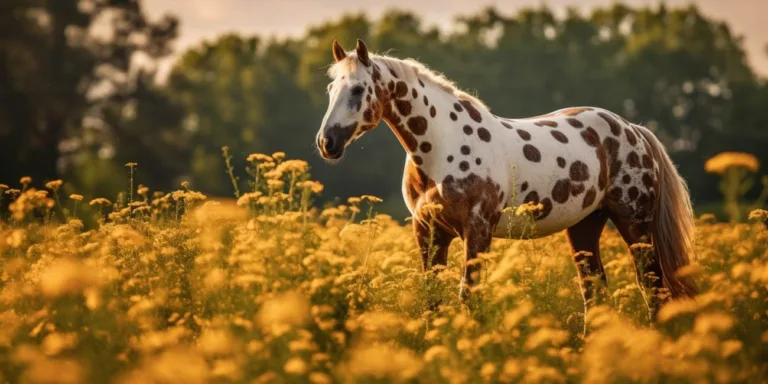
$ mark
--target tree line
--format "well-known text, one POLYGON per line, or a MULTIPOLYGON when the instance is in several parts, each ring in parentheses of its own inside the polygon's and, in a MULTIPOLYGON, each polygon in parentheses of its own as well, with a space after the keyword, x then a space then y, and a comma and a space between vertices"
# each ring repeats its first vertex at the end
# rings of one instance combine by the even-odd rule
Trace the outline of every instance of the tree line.
POLYGON ((487 103, 495 114, 510 117, 534 116, 576 104, 606 107, 654 130, 666 144, 690 186, 695 204, 701 207, 720 199, 716 178, 705 173, 703 162, 720 151, 746 151, 768 164, 768 115, 762 110, 768 103, 768 85, 749 66, 740 40, 725 23, 704 16, 696 7, 633 8, 622 5, 594 9, 585 15, 571 9, 561 18, 545 7, 525 9, 509 16, 491 8, 456 18, 455 28, 448 32, 426 26, 417 14, 395 9, 374 20, 361 13, 349 14, 309 28, 301 38, 277 39, 228 33, 181 53, 165 83, 154 82, 158 62, 172 53, 171 45, 177 34, 178 21, 170 15, 156 22, 147 19, 138 0, 75 1, 8 0, 0 16, 0 182, 10 184, 25 174, 42 181, 63 177, 81 191, 109 196, 127 188, 125 162, 138 161, 137 180, 156 189, 171 190, 184 179, 207 194, 225 196, 233 194, 220 148, 228 145, 238 172, 245 181, 245 159, 249 153, 283 151, 290 157, 309 160, 313 176, 325 184, 324 199, 372 194, 385 198, 387 212, 404 214, 400 188, 405 153, 384 124, 351 147, 344 162, 331 167, 314 154, 313 139, 327 106, 325 69, 332 63, 331 44, 334 38, 351 47, 359 37, 373 50, 416 59, 441 72, 487 103), (93 34, 90 27, 102 22, 111 27, 103 37, 93 34))

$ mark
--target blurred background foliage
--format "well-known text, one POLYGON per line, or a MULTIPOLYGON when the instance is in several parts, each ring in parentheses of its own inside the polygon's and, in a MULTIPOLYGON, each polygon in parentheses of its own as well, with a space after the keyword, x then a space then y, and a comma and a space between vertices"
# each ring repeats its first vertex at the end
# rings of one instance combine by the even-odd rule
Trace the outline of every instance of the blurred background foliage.
MULTIPOLYGON (((752 152, 759 163, 768 164, 768 84, 749 67, 740 39, 722 22, 705 17, 695 8, 632 8, 621 5, 595 9, 585 16, 571 9, 563 19, 545 7, 523 10, 513 15, 503 15, 492 8, 457 17, 454 30, 447 32, 424 26, 417 14, 393 9, 374 21, 364 14, 348 14, 320 25, 310 26, 303 38, 281 39, 228 34, 180 53, 167 79, 157 77, 161 61, 170 57, 179 22, 172 16, 148 21, 138 0, 3 0, 0 11, 0 182, 12 185, 23 176, 32 176, 37 185, 60 177, 66 180, 65 188, 92 196, 113 196, 128 189, 127 161, 138 161, 137 182, 167 192, 186 179, 198 190, 213 196, 233 196, 220 147, 229 146, 236 169, 244 169, 248 153, 280 151, 310 161, 313 177, 325 184, 324 200, 372 193, 385 199, 382 210, 402 218, 405 214, 400 185, 405 154, 384 124, 352 147, 343 162, 331 167, 314 154, 313 139, 327 106, 325 69, 332 62, 331 41, 338 38, 349 50, 359 37, 374 51, 415 58, 455 80, 460 86, 483 99, 497 115, 515 117, 536 115, 572 105, 593 105, 607 108, 654 130, 666 144, 690 186, 697 210, 722 212, 720 179, 704 170, 705 160, 722 151, 752 152)), ((743 196, 760 196, 760 183, 743 196)))

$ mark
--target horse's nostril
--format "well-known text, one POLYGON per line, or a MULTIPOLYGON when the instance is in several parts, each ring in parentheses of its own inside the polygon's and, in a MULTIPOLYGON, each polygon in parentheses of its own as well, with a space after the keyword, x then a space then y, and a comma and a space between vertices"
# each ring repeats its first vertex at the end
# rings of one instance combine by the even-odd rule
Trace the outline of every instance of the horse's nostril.
POLYGON ((334 139, 331 137, 328 137, 324 138, 324 149, 327 151, 331 151, 334 147, 334 139))

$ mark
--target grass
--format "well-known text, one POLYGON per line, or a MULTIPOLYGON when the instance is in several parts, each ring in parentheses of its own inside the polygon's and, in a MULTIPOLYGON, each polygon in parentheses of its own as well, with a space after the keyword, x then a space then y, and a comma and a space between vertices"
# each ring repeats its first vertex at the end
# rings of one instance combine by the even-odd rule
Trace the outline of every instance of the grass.
POLYGON ((59 183, 49 184, 50 193, 34 189, 28 179, 22 189, 3 194, 9 205, 0 228, 0 382, 51 383, 93 383, 429 382, 765 382, 768 375, 768 232, 763 224, 721 224, 702 216, 697 225, 697 264, 687 269, 704 289, 696 299, 676 302, 663 308, 658 322, 650 325, 627 249, 614 229, 606 229, 601 245, 611 293, 609 303, 590 312, 588 336, 583 337, 583 304, 566 240, 562 234, 532 241, 494 240, 492 251, 482 256, 483 278, 465 305, 457 299, 464 254, 458 241, 452 243, 448 267, 435 274, 423 274, 410 227, 374 211, 380 200, 372 196, 350 199, 346 205, 320 208, 312 205, 312 197, 323 190, 321 185, 309 180, 306 163, 275 155, 250 156, 252 180, 236 204, 213 202, 186 184, 176 192, 151 194, 144 185, 113 203, 103 199, 57 203, 59 183), (427 302, 442 299, 440 308, 430 312, 427 302), (79 202, 80 219, 70 211, 79 202))

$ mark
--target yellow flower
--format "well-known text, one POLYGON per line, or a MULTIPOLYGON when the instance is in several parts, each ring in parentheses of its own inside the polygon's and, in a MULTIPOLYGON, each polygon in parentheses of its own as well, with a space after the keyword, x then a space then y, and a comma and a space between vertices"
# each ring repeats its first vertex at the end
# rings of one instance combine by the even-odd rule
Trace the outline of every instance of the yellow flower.
POLYGON ((303 189, 308 189, 312 191, 314 193, 319 193, 323 191, 324 187, 322 184, 316 181, 312 181, 308 180, 309 181, 303 181, 296 184, 297 187, 303 189))
POLYGON ((131 168, 138 166, 138 163, 134 162, 128 162, 130 163, 126 163, 125 166, 131 168))
POLYGON ((519 216, 530 214, 532 215, 544 209, 543 204, 530 202, 529 203, 523 204, 518 207, 515 214, 519 216))
POLYGON ((279 161, 285 158, 286 154, 283 152, 276 152, 272 154, 272 158, 276 160, 277 161, 279 161))
POLYGON ((756 210, 752 210, 749 214, 749 219, 752 220, 760 221, 764 221, 768 220, 768 210, 760 209, 754 209, 756 210))
POLYGON ((358 197, 349 197, 347 200, 347 201, 350 205, 359 204, 361 201, 362 200, 358 197))
POLYGON ((259 162, 273 162, 273 158, 268 155, 259 153, 253 153, 255 154, 251 154, 247 157, 247 161, 254 163, 259 162))
POLYGON ((92 199, 89 203, 90 206, 99 205, 105 206, 106 205, 110 205, 112 204, 111 201, 105 198, 94 198, 96 199, 92 199))
POLYGON ((300 358, 294 357, 287 361, 284 366, 284 371, 287 373, 297 375, 301 375, 307 372, 308 366, 306 362, 300 358))
POLYGON ((20 183, 25 186, 26 186, 32 182, 32 178, 28 176, 27 176, 20 178, 20 183))
POLYGON ((729 168, 734 167, 741 167, 753 172, 757 172, 759 168, 759 162, 757 158, 751 154, 740 152, 722 152, 707 160, 705 164, 705 170, 710 173, 720 174, 729 168))
POLYGON ((83 196, 78 194, 72 194, 68 197, 71 199, 77 201, 81 201, 83 200, 83 196))
POLYGON ((302 174, 308 171, 309 167, 308 162, 301 160, 287 160, 279 165, 277 168, 280 172, 289 173, 302 174))
POLYGON ((262 195, 262 193, 257 191, 258 192, 249 192, 242 195, 237 201, 237 206, 247 206, 251 204, 252 203, 256 203, 262 195))
POLYGON ((371 203, 378 203, 383 202, 383 199, 380 198, 372 195, 363 195, 362 197, 361 195, 361 200, 367 200, 371 203))
POLYGON ((46 188, 56 191, 57 190, 62 186, 63 182, 62 180, 56 180, 46 183, 46 188))
POLYGON ((285 183, 281 180, 269 179, 268 181, 267 179, 267 184, 270 189, 279 189, 283 187, 285 183))

